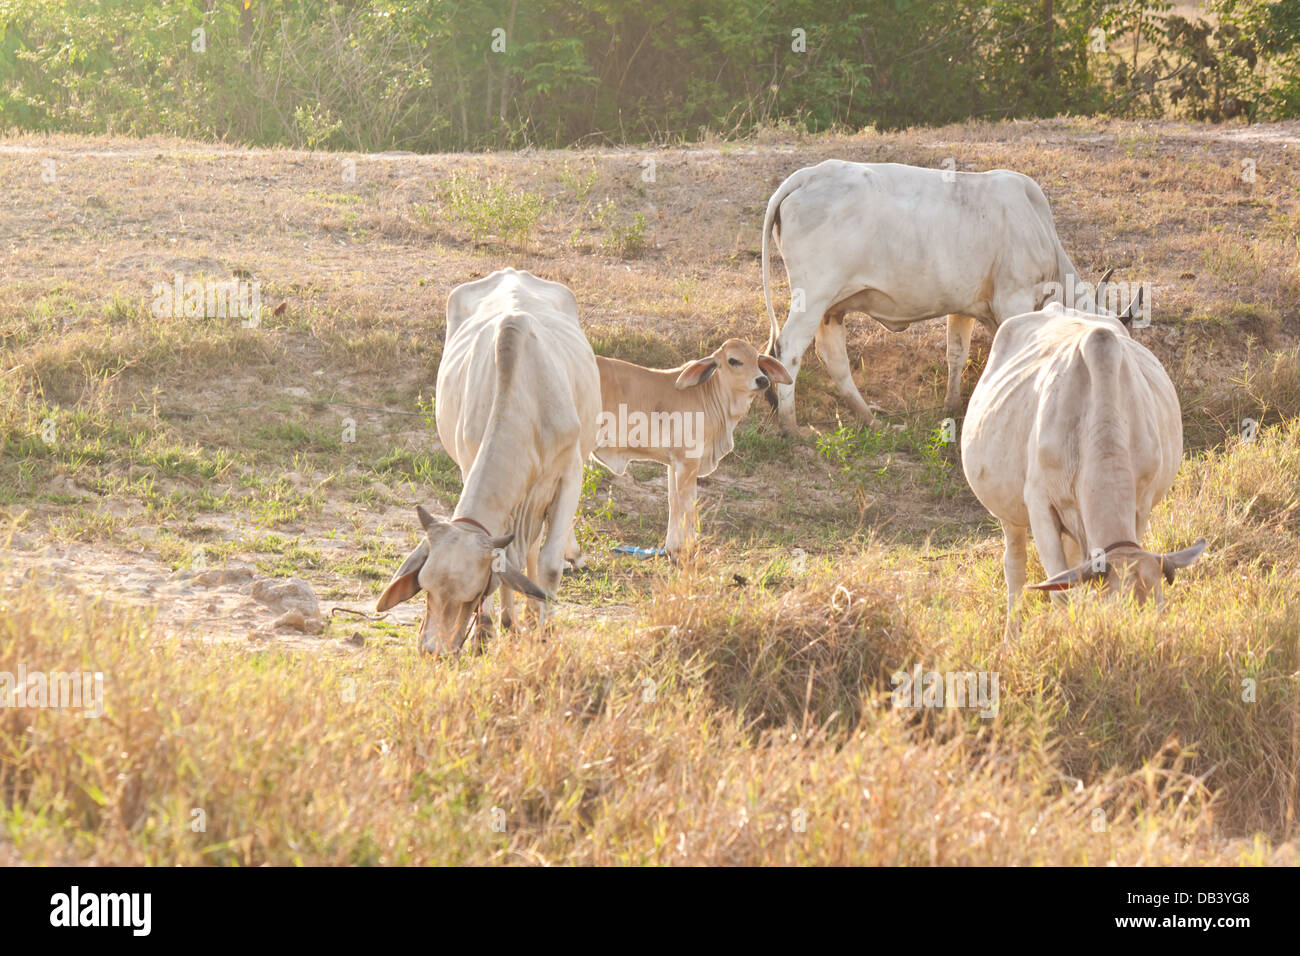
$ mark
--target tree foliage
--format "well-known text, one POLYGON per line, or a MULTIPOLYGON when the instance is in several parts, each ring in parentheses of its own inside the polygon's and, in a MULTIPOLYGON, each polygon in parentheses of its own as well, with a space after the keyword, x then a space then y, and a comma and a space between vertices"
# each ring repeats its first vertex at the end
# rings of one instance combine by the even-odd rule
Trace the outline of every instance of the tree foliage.
POLYGON ((0 125, 84 133, 166 133, 247 143, 330 148, 431 150, 688 139, 705 130, 738 135, 761 125, 786 124, 809 130, 937 124, 964 119, 1106 112, 1176 113, 1202 119, 1300 114, 1296 53, 1300 39, 1300 0, 1213 0, 1206 21, 1174 16, 1168 3, 1130 0, 662 0, 651 5, 619 0, 137 0, 0 0, 0 125))

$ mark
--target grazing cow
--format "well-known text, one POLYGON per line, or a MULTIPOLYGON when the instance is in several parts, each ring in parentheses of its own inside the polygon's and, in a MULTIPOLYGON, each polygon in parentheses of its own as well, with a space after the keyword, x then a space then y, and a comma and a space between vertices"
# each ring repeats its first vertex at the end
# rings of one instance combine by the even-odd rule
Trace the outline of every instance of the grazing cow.
POLYGON ((440 441, 462 470, 463 490, 451 520, 440 519, 417 507, 425 538, 403 562, 376 605, 381 612, 425 590, 428 605, 420 633, 420 647, 429 652, 457 652, 465 640, 471 620, 487 627, 481 605, 502 583, 502 625, 513 623, 513 590, 527 594, 543 624, 546 600, 555 596, 581 491, 584 463, 595 445, 599 406, 599 376, 593 352, 579 324, 576 299, 567 287, 509 267, 453 289, 448 299, 446 341, 438 372, 436 419, 440 441))
POLYGON ((1190 565, 1206 549, 1204 538, 1184 550, 1161 554, 1141 548, 1151 510, 1172 485, 1182 456, 1181 412, 1175 389, 1157 358, 1127 333, 1134 306, 1119 317, 1068 310, 1053 302, 1047 309, 1011 318, 998 328, 985 370, 970 399, 961 439, 964 472, 975 495, 1001 523, 1005 539, 1004 565, 1008 604, 1005 639, 1015 634, 1014 611, 1026 574, 1026 529, 1030 529, 1048 578, 1033 588, 1055 592, 1097 577, 1143 601, 1163 603, 1162 582, 1172 583, 1176 570, 1190 565))
MULTIPOLYGON (((768 201, 762 234, 762 282, 771 328, 768 352, 783 362, 797 380, 802 357, 815 335, 817 352, 844 399, 868 423, 875 417, 854 383, 847 354, 843 321, 846 312, 863 311, 891 331, 901 331, 916 322, 947 315, 948 410, 960 411, 961 375, 968 357, 973 324, 977 319, 992 333, 1003 319, 1035 310, 1079 285, 1072 263, 1062 247, 1044 193, 1030 177, 1004 170, 972 173, 890 164, 863 164, 832 160, 798 170, 784 181, 768 201), (778 330, 769 287, 769 240, 774 234, 789 276, 791 307, 784 329, 778 330)), ((767 392, 784 430, 795 430, 794 383, 767 392)))
POLYGON ((668 466, 669 516, 665 548, 674 556, 693 540, 696 525, 695 508, 696 478, 709 475, 734 447, 734 428, 747 412, 753 399, 775 383, 790 383, 790 376, 779 361, 760 353, 746 341, 729 339, 710 355, 675 369, 655 370, 614 359, 598 357, 602 411, 595 457, 615 474, 624 474, 631 460, 652 460, 668 466))

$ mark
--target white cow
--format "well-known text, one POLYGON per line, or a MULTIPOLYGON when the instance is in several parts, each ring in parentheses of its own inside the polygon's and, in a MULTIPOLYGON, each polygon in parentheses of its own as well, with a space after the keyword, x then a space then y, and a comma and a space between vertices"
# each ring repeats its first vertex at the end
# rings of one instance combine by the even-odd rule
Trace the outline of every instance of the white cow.
MULTIPOLYGON (((973 325, 977 319, 992 333, 1003 319, 1042 308, 1047 301, 1079 286, 1075 270, 1058 237, 1045 195, 1031 178, 1006 170, 972 173, 890 164, 864 164, 830 160, 796 171, 780 185, 767 204, 762 237, 762 281, 772 333, 767 348, 797 379, 802 357, 815 335, 818 354, 846 402, 868 423, 874 416, 855 385, 847 354, 843 321, 846 312, 864 311, 893 332, 917 322, 947 315, 948 409, 959 411, 961 375, 967 361, 973 325), (791 307, 784 329, 778 329, 769 286, 769 238, 774 236, 785 262, 791 289, 791 307)), ((794 383, 767 392, 785 431, 795 430, 794 383)))
POLYGON ((472 619, 485 626, 481 605, 502 583, 503 627, 513 623, 513 589, 529 596, 542 624, 547 600, 557 593, 581 491, 584 463, 595 445, 600 409, 600 379, 593 352, 580 325, 575 297, 567 287, 509 267, 454 289, 448 298, 446 340, 438 372, 436 419, 440 441, 460 467, 464 488, 450 522, 416 508, 426 537, 401 566, 377 603, 381 612, 425 590, 428 605, 419 635, 423 651, 457 652, 465 640, 472 619), (518 570, 526 561, 527 577, 518 570))
POLYGON ((1005 539, 1004 565, 1008 605, 1005 639, 1015 634, 1014 610, 1026 576, 1026 530, 1030 528, 1048 579, 1032 587, 1053 592, 1099 577, 1110 587, 1131 591, 1140 602, 1150 598, 1163 603, 1162 582, 1172 583, 1176 569, 1188 567, 1205 550, 1205 539, 1184 550, 1160 555, 1141 548, 1151 510, 1172 485, 1182 456, 1181 412, 1175 389, 1157 358, 1127 333, 1134 306, 1119 317, 1070 310, 1053 303, 1044 310, 1010 318, 997 329, 987 365, 968 405, 961 441, 964 472, 976 496, 1001 523, 1005 539))

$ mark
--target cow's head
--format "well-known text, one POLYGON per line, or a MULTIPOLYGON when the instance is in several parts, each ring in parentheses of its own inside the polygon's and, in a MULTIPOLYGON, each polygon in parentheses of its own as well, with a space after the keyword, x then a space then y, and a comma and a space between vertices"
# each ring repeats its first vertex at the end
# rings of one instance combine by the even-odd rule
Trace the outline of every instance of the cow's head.
POLYGON ((1152 599, 1160 607, 1163 603, 1163 584, 1173 584, 1176 571, 1187 567, 1200 557, 1207 547, 1206 539, 1200 539, 1190 547, 1170 553, 1153 553, 1127 542, 1107 549, 1102 560, 1089 559, 1076 567, 1069 569, 1030 587, 1043 591, 1064 590, 1089 581, 1101 580, 1106 588, 1115 593, 1131 593, 1140 604, 1152 599))
POLYGON ((531 597, 547 600, 546 594, 506 560, 504 550, 513 540, 514 534, 492 537, 468 522, 451 522, 434 516, 418 505, 416 511, 424 532, 424 540, 407 556, 377 602, 376 610, 382 612, 413 597, 422 589, 426 594, 426 611, 420 626, 419 639, 421 650, 433 653, 457 653, 469 634, 469 627, 481 602, 502 582, 531 597))
POLYGON ((792 384, 793 380, 781 362, 771 356, 762 354, 746 341, 732 338, 726 341, 710 355, 687 365, 677 377, 676 388, 683 389, 699 386, 717 375, 716 381, 731 397, 732 410, 746 408, 753 398, 777 384, 792 384))

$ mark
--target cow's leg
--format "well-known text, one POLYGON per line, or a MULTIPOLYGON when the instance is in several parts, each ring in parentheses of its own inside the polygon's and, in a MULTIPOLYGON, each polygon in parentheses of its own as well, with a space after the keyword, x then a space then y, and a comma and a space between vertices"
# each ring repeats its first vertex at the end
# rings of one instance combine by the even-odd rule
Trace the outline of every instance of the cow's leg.
POLYGON ((822 316, 828 303, 810 303, 810 308, 800 312, 791 311, 774 347, 775 355, 787 369, 792 380, 790 385, 779 384, 775 386, 777 400, 776 406, 780 428, 788 434, 795 433, 797 429, 794 404, 794 394, 803 355, 813 340, 822 316))
POLYGON ((947 409, 955 414, 961 411, 961 384, 963 372, 969 358, 970 344, 975 320, 971 317, 958 314, 948 314, 947 319, 947 354, 948 376, 945 404, 947 409))
POLYGON ((471 630, 474 646, 479 650, 485 649, 493 635, 493 616, 496 600, 495 594, 491 594, 483 601, 471 621, 471 630))
POLYGON ((1077 541, 1070 535, 1063 532, 1060 534, 1062 549, 1067 567, 1074 567, 1081 563, 1083 557, 1081 548, 1077 541))
POLYGON ((500 622, 503 630, 509 630, 513 628, 516 620, 516 613, 514 599, 514 590, 502 583, 498 588, 501 605, 500 622))
POLYGON ((565 559, 572 569, 576 571, 585 568, 587 563, 583 552, 576 536, 576 527, 570 531, 568 543, 565 552, 565 559))
MULTIPOLYGON (((1034 541, 1047 579, 1068 569, 1069 565, 1062 545, 1061 528, 1049 503, 1042 499, 1026 501, 1034 541)), ((1051 592, 1049 596, 1055 605, 1063 603, 1067 598, 1060 592, 1051 592)))
POLYGON ((853 380, 851 364, 847 355, 846 337, 843 312, 827 313, 816 330, 816 350, 824 366, 837 386, 841 395, 856 415, 869 425, 874 423, 874 414, 861 395, 853 380))
MULTIPOLYGON (((531 580, 541 586, 551 595, 555 592, 542 583, 543 575, 540 570, 540 556, 542 548, 540 536, 531 546, 526 556, 524 570, 525 575, 531 580)), ((531 597, 526 597, 526 604, 534 612, 538 628, 545 624, 547 604, 531 597)))
MULTIPOLYGON (((575 448, 570 463, 560 480, 547 512, 548 533, 545 544, 538 551, 536 544, 529 561, 531 579, 553 599, 558 592, 565 562, 565 554, 569 544, 581 494, 583 468, 581 458, 575 448)), ((536 610, 539 627, 545 624, 547 606, 545 602, 530 598, 530 606, 536 610)))
POLYGON ((1018 622, 1015 615, 1016 608, 1026 582, 1027 551, 1026 546, 1026 528, 1002 521, 1001 525, 1004 535, 1004 574, 1007 593, 1007 615, 1003 639, 1005 644, 1018 635, 1018 622))

